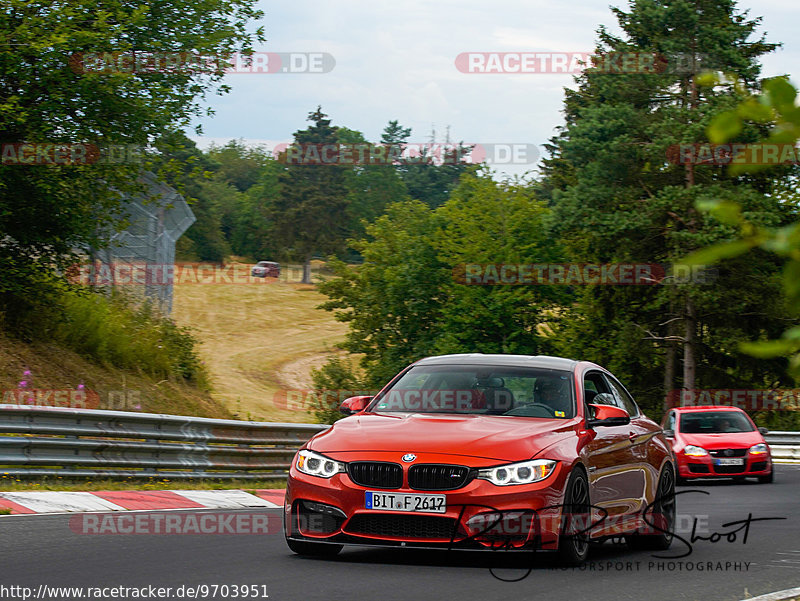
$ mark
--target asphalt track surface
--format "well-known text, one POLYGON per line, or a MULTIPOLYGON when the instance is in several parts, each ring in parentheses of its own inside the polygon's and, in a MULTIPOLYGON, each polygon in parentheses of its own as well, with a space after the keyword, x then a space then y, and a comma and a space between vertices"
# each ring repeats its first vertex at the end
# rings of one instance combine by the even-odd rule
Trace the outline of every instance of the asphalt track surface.
MULTIPOLYGON (((710 494, 688 492, 678 496, 679 534, 688 540, 693 518, 698 518, 698 534, 728 533, 743 526, 722 524, 753 518, 782 517, 786 520, 751 521, 746 543, 741 528, 732 542, 725 535, 716 543, 696 539, 690 556, 677 559, 655 558, 650 551, 631 551, 623 544, 606 543, 595 547, 584 569, 564 569, 548 554, 507 555, 500 552, 459 552, 400 550, 350 547, 333 559, 311 559, 293 555, 285 545, 282 533, 250 535, 87 535, 70 530, 70 515, 9 516, 0 518, 0 599, 15 598, 9 586, 30 587, 35 595, 41 584, 59 587, 172 587, 171 600, 181 586, 216 585, 258 585, 258 599, 282 600, 432 600, 436 601, 566 599, 673 601, 677 600, 732 601, 800 585, 800 466, 777 465, 776 482, 766 485, 720 481, 677 488, 679 492, 699 489, 710 494)), ((677 541, 663 555, 685 554, 688 546, 677 541)), ((232 590, 217 589, 217 596, 199 594, 197 598, 234 598, 232 590)), ((47 598, 78 598, 52 595, 47 598)))

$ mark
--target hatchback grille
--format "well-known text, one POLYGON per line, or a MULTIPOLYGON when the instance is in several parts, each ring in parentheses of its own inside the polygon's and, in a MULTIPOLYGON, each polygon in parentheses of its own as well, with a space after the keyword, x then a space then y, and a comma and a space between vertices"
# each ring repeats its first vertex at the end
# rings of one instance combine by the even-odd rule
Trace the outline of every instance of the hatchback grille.
POLYGON ((713 450, 709 451, 710 455, 714 457, 743 457, 747 454, 747 449, 721 449, 717 450, 713 450))
POLYGON ((403 483, 403 469, 399 464, 380 462, 354 462, 348 464, 347 470, 350 477, 356 484, 361 486, 388 489, 393 489, 400 488, 403 483))
POLYGON ((454 535, 455 519, 437 516, 413 515, 361 514, 357 514, 350 519, 345 529, 347 533, 408 539, 436 539, 451 540, 454 535))
POLYGON ((767 463, 768 462, 765 461, 761 462, 753 462, 750 468, 753 471, 762 471, 767 469, 767 463))
POLYGON ((409 470, 408 479, 410 488, 420 490, 452 490, 460 488, 466 484, 470 479, 470 469, 464 466, 452 465, 428 464, 419 464, 412 466, 409 470))

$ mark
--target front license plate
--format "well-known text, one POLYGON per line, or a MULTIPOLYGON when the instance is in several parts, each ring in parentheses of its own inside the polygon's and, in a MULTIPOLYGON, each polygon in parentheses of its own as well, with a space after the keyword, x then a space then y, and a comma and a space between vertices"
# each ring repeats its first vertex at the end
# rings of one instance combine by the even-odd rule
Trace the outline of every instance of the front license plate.
POLYGON ((397 493, 389 493, 374 491, 365 491, 365 508, 392 511, 409 512, 446 513, 446 495, 424 495, 397 493))
POLYGON ((740 458, 720 458, 715 460, 717 465, 744 465, 744 459, 740 458))

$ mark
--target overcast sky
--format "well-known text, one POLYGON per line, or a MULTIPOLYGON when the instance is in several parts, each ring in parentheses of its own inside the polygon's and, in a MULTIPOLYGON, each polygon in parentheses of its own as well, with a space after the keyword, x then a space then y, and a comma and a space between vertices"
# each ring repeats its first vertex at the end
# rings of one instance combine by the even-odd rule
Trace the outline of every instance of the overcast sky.
MULTIPOLYGON (((541 148, 562 122, 563 87, 573 85, 572 76, 564 73, 484 74, 459 72, 454 59, 463 52, 530 52, 571 53, 592 51, 600 23, 618 32, 609 4, 602 0, 574 0, 561 6, 545 0, 504 0, 493 5, 482 0, 406 0, 392 3, 361 0, 338 0, 334 2, 260 2, 267 41, 256 50, 268 52, 328 53, 336 62, 328 73, 290 73, 228 74, 224 80, 234 89, 226 96, 211 96, 207 103, 217 114, 196 122, 203 126, 203 138, 194 137, 202 147, 236 138, 269 146, 291 140, 293 131, 307 127, 306 116, 320 104, 335 124, 361 131, 368 139, 376 142, 389 119, 413 129, 411 142, 427 142, 435 128, 437 141, 443 141, 449 125, 451 140, 475 144, 529 144, 541 148)), ((795 0, 753 0, 739 4, 740 10, 750 9, 751 16, 763 16, 762 28, 771 42, 782 42, 784 47, 764 58, 763 76, 788 74, 799 84, 797 66, 800 59, 800 4, 795 0)), ((529 167, 525 165, 497 166, 504 173, 520 173, 529 167)), ((627 8, 626 1, 614 5, 627 8)))

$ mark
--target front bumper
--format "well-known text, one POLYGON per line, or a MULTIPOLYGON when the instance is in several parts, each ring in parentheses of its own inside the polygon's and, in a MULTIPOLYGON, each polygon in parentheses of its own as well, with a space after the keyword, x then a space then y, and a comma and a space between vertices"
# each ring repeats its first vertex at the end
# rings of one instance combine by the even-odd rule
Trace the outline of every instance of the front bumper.
POLYGON ((569 470, 560 462, 553 473, 543 481, 527 485, 497 486, 485 480, 474 479, 460 489, 448 491, 425 491, 408 488, 384 490, 357 485, 344 472, 327 479, 302 474, 292 466, 287 484, 284 524, 286 536, 291 539, 342 544, 359 544, 395 547, 415 547, 461 549, 483 549, 492 548, 557 550, 563 497, 569 470), (446 509, 445 513, 406 512, 366 509, 365 494, 368 490, 390 493, 429 494, 446 494, 446 509))
POLYGON ((706 456, 687 456, 682 453, 676 454, 679 477, 686 479, 714 478, 742 476, 759 476, 768 475, 772 470, 772 463, 770 454, 750 455, 749 453, 743 458, 744 462, 741 466, 732 466, 716 465, 716 457, 706 456))

